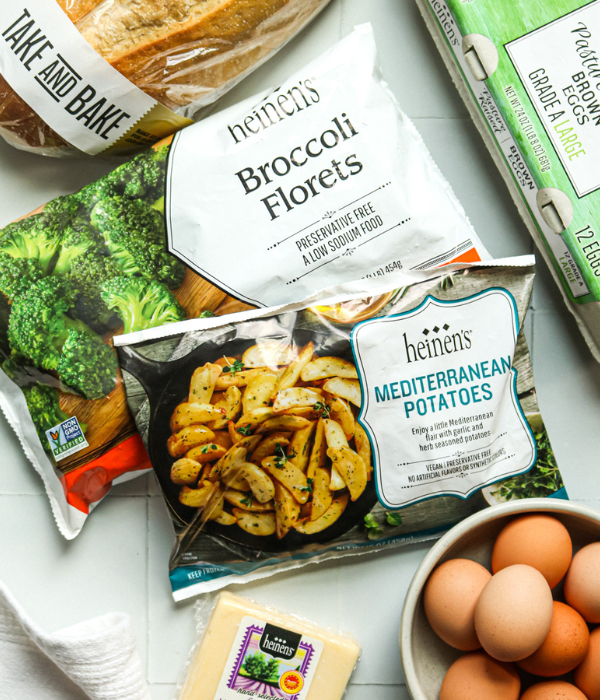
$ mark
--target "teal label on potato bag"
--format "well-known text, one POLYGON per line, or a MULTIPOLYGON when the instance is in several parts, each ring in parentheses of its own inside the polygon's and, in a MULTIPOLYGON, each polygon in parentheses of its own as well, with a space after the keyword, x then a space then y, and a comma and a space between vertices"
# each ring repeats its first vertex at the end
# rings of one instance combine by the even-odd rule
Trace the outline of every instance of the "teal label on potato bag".
POLYGON ((521 409, 516 392, 516 373, 513 363, 519 329, 516 308, 512 295, 504 289, 493 289, 452 303, 428 296, 420 306, 405 313, 364 321, 353 330, 351 340, 362 391, 362 404, 359 419, 372 443, 378 499, 386 508, 400 508, 433 496, 452 495, 464 498, 483 486, 525 472, 536 462, 535 440, 521 409))
POLYGON ((51 450, 54 457, 57 462, 87 447, 88 443, 85 438, 77 417, 74 416, 46 431, 46 436, 51 450))

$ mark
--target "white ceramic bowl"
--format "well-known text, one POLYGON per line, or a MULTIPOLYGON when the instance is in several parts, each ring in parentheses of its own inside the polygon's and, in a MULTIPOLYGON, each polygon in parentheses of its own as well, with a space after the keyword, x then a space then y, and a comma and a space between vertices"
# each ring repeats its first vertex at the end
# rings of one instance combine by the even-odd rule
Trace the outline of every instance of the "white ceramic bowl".
MULTIPOLYGON (((455 526, 434 545, 417 570, 408 590, 403 611, 400 630, 400 649, 407 687, 414 700, 438 700, 442 681, 448 668, 463 653, 448 646, 433 631, 426 618, 423 605, 423 588, 430 574, 437 565, 454 558, 465 558, 477 561, 491 570, 491 554, 496 537, 507 522, 517 515, 534 512, 546 512, 561 521, 569 530, 576 551, 590 542, 600 541, 600 512, 584 506, 557 499, 529 499, 504 504, 480 511, 455 526)), ((560 583, 554 592, 560 596, 561 588, 560 583)))

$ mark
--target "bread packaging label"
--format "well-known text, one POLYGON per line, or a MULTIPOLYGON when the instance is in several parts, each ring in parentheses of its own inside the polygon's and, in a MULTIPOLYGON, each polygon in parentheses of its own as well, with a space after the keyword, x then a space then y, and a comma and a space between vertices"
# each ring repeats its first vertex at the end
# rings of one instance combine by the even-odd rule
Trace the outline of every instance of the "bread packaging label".
POLYGON ((407 271, 396 277, 397 288, 361 280, 301 303, 148 329, 142 342, 133 335, 115 337, 130 405, 171 513, 177 536, 169 570, 175 600, 308 563, 431 538, 477 510, 508 500, 533 497, 567 497, 538 406, 527 347, 522 328, 533 284, 533 257, 492 262, 460 263, 429 271, 407 271))
POLYGON ((462 2, 458 0, 417 0, 455 81, 507 182, 519 209, 562 289, 566 300, 595 356, 600 360, 600 191, 597 162, 600 153, 600 4, 581 0, 551 0, 533 5, 527 2, 498 3, 493 0, 462 2))
POLYGON ((300 301, 321 289, 353 280, 393 280, 407 270, 430 268, 461 260, 476 261, 489 257, 410 121, 405 117, 379 75, 372 30, 364 25, 280 87, 219 113, 159 143, 77 193, 59 198, 0 231, 0 340, 3 356, 0 390, 5 409, 35 465, 44 476, 60 528, 70 538, 78 532, 91 508, 107 493, 112 481, 131 478, 150 466, 129 410, 111 339, 123 332, 139 340, 156 327, 197 318, 300 301))
POLYGON ((0 73, 8 83, 46 123, 68 142, 83 152, 94 155, 116 148, 138 147, 154 143, 176 130, 192 123, 189 119, 179 116, 142 91, 100 56, 82 36, 55 0, 29 0, 25 3, 4 2, 0 6, 0 73))

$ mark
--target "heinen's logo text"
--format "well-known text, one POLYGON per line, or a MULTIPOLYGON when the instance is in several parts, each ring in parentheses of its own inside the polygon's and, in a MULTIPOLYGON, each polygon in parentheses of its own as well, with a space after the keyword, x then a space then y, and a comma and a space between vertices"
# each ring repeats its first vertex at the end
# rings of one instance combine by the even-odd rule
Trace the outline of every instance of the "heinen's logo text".
POLYGON ((441 328, 435 325, 433 329, 424 329, 423 334, 426 339, 412 343, 410 343, 406 333, 403 334, 405 346, 407 362, 410 363, 439 357, 470 349, 472 345, 471 336, 472 331, 468 330, 461 330, 455 333, 449 333, 450 327, 446 324, 441 328))

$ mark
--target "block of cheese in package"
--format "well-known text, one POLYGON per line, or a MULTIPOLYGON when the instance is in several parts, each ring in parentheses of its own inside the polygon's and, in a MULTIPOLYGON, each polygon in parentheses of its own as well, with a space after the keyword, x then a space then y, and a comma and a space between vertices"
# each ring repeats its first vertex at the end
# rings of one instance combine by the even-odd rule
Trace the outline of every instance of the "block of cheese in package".
POLYGON ((29 0, 25 5, 10 1, 0 2, 0 133, 12 146, 49 156, 92 155, 103 152, 122 153, 153 143, 190 123, 196 111, 214 101, 273 54, 306 25, 328 4, 327 0, 146 0, 29 0))
POLYGON ((517 207, 562 293, 564 298, 595 358, 600 361, 600 154, 600 70, 598 57, 600 50, 600 4, 584 0, 553 0, 537 3, 521 0, 498 2, 494 0, 418 0, 418 4, 452 77, 509 189, 517 207))
POLYGON ((327 630, 298 617, 282 613, 225 591, 219 595, 199 645, 189 666, 179 700, 237 700, 241 694, 256 697, 290 698, 290 700, 341 700, 360 655, 360 646, 352 639, 327 630))
POLYGON ((390 279, 408 269, 434 267, 455 261, 477 261, 489 257, 415 129, 380 78, 372 30, 364 25, 274 90, 249 99, 185 129, 143 153, 77 193, 60 198, 0 231, 0 346, 3 370, 0 374, 0 400, 31 461, 44 479, 60 529, 68 537, 75 537, 91 509, 117 480, 129 479, 149 468, 148 458, 129 411, 111 339, 118 333, 139 334, 161 325, 209 315, 299 301, 318 290, 352 280, 368 278, 390 279))

